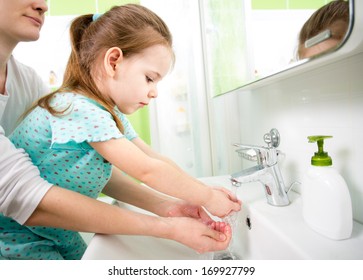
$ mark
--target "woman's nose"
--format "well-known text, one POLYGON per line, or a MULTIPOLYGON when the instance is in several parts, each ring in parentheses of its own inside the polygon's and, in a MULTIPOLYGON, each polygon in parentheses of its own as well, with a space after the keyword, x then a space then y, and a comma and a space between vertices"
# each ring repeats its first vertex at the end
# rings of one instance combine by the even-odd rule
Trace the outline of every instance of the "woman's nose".
POLYGON ((41 14, 43 14, 48 11, 48 6, 45 0, 38 0, 33 2, 33 9, 38 11, 41 14))

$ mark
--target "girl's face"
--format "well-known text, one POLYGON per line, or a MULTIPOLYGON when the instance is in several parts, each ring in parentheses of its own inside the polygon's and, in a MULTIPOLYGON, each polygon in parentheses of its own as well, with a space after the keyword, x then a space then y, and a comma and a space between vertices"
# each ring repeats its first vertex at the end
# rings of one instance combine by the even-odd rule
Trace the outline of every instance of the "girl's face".
POLYGON ((0 9, 2 12, 0 19, 0 36, 9 40, 8 42, 15 44, 22 41, 34 41, 38 39, 40 34, 40 30, 44 22, 44 14, 48 9, 46 1, 42 0, 0 0, 0 9))
POLYGON ((130 57, 124 57, 121 62, 116 65, 116 73, 114 81, 108 91, 108 96, 116 105, 121 112, 125 114, 130 114, 143 107, 148 105, 152 98, 156 98, 158 94, 157 89, 157 85, 168 72, 170 69, 172 61, 172 54, 170 48, 163 45, 155 45, 144 50, 142 53, 134 55, 130 57))
POLYGON ((305 58, 309 58, 316 55, 324 52, 335 47, 340 43, 347 31, 348 27, 348 23, 342 20, 336 20, 335 22, 330 25, 328 29, 333 33, 332 37, 328 39, 309 48, 305 48, 303 47, 301 51, 301 55, 300 59, 305 58))
POLYGON ((333 48, 339 44, 339 41, 334 39, 328 39, 324 41, 313 46, 309 48, 303 48, 301 52, 301 56, 300 59, 313 57, 314 56, 324 52, 328 50, 333 48))

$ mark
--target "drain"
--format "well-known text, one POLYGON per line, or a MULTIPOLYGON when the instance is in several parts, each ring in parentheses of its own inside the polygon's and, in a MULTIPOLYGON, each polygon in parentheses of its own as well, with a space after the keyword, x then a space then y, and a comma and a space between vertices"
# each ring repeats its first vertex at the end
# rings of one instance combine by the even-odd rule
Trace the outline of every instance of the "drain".
POLYGON ((233 253, 232 254, 229 250, 227 251, 215 252, 213 258, 213 260, 240 260, 241 258, 237 255, 233 253))
POLYGON ((248 215, 246 218, 246 224, 249 229, 250 230, 251 230, 251 226, 252 226, 250 217, 248 215))
POLYGON ((228 252, 225 253, 216 255, 215 254, 213 259, 216 260, 232 260, 234 259, 232 255, 228 252))

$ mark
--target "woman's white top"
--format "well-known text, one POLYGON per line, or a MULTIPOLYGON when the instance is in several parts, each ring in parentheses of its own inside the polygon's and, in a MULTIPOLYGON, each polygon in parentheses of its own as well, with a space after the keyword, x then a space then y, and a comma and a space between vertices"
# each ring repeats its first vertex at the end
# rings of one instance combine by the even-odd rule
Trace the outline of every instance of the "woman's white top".
POLYGON ((41 200, 52 185, 47 182, 40 177, 39 170, 31 162, 29 156, 25 153, 23 149, 16 149, 6 136, 10 134, 15 128, 23 113, 40 97, 49 92, 49 89, 33 69, 18 62, 11 56, 7 66, 7 77, 4 94, 0 94, 0 213, 10 217, 22 224, 27 220, 36 208, 41 200))

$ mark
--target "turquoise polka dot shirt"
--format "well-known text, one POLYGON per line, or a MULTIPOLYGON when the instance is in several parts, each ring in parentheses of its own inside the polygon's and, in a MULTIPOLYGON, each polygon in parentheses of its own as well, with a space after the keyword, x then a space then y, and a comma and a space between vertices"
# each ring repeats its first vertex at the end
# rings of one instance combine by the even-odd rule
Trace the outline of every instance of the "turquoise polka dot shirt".
POLYGON ((103 141, 125 137, 130 141, 138 136, 126 118, 116 107, 115 111, 124 126, 124 133, 120 132, 110 113, 95 101, 78 94, 68 93, 56 94, 51 103, 52 107, 60 112, 65 111, 59 116, 53 116, 45 109, 37 107, 31 113, 13 133, 10 138, 17 147, 24 148, 40 171, 43 178, 52 183, 81 193, 91 197, 97 197, 111 176, 111 164, 102 158, 88 143, 103 141))
MULTIPOLYGON (((87 143, 127 137, 128 141, 138 137, 128 120, 117 108, 114 109, 124 127, 124 133, 120 132, 111 114, 95 101, 82 95, 71 93, 58 93, 51 99, 51 106, 61 114, 54 116, 41 107, 36 107, 15 130, 10 137, 11 141, 18 147, 24 149, 30 156, 34 164, 39 168, 41 176, 49 182, 67 189, 75 191, 96 199, 111 176, 112 165, 103 158, 87 143)), ((43 227, 28 227, 18 224, 13 220, 0 214, 0 250, 0 259, 80 259, 86 249, 86 245, 78 233, 67 230, 43 227)))

